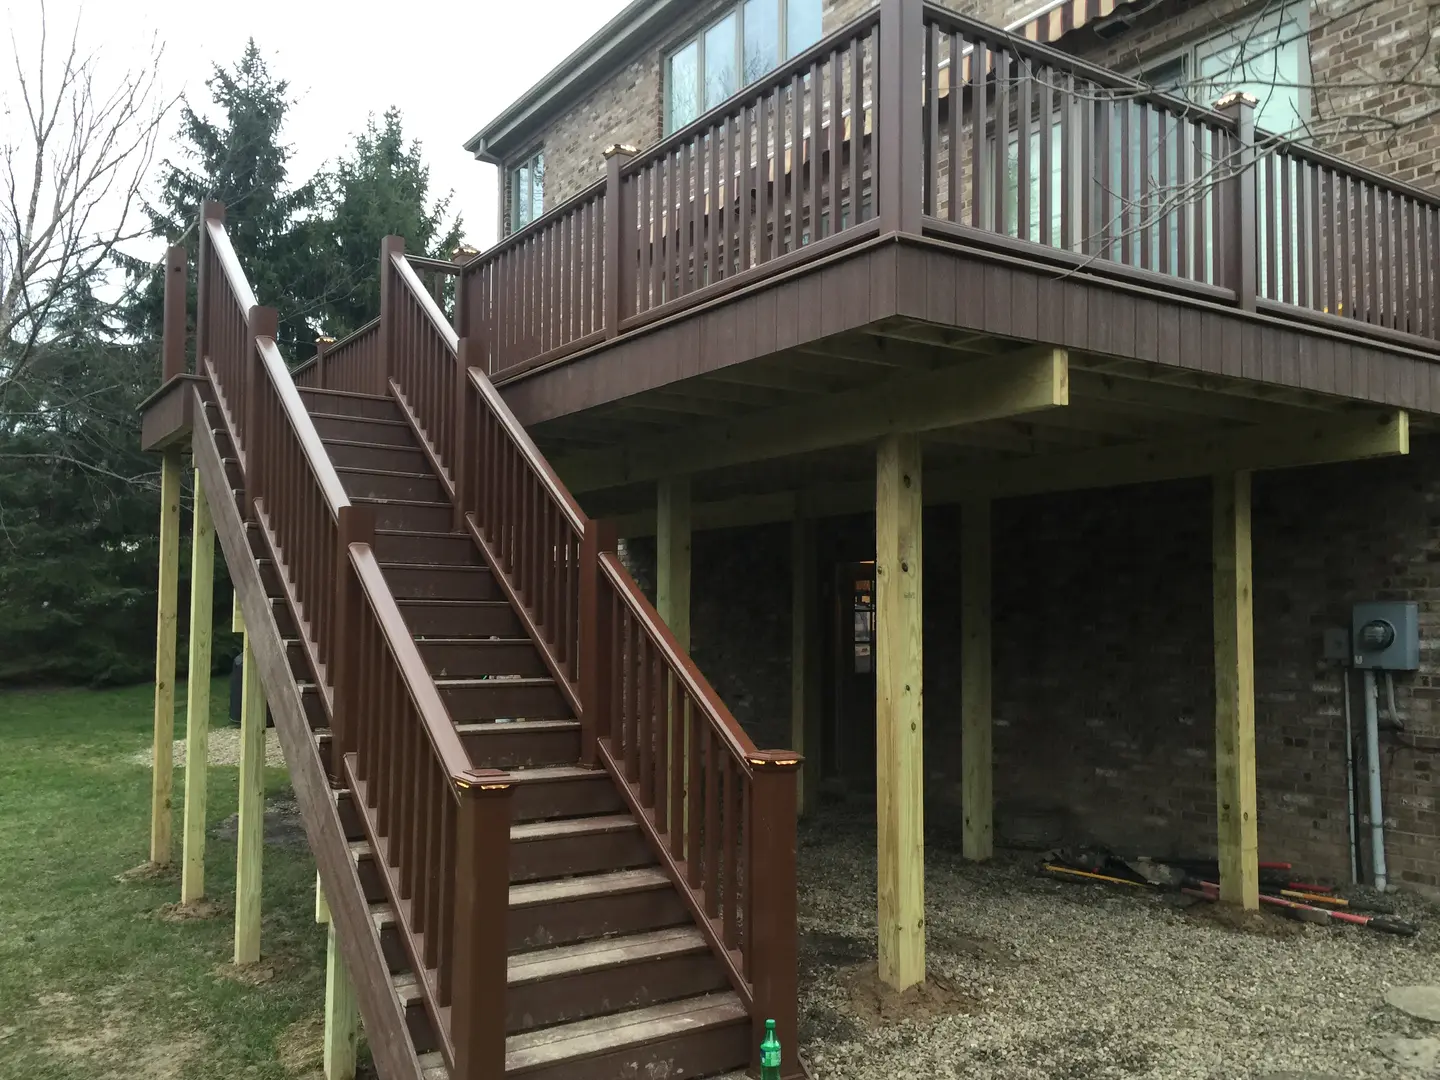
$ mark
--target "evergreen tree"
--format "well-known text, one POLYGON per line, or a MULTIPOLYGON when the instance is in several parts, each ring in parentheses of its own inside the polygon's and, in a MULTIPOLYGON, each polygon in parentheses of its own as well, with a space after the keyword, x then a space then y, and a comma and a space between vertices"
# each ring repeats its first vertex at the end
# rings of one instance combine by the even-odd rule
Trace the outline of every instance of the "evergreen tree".
POLYGON ((339 339, 376 316, 379 312, 378 257, 380 242, 387 235, 404 235, 409 252, 448 259, 461 239, 461 223, 458 218, 446 225, 450 195, 430 201, 429 170, 422 158, 420 144, 404 138, 400 111, 387 108, 379 124, 372 114, 347 156, 318 181, 321 212, 312 224, 314 271, 317 275, 306 291, 320 297, 323 331, 339 339))
MULTIPOLYGON (((279 309, 281 346, 289 357, 308 348, 314 337, 315 299, 295 287, 313 276, 306 271, 308 239, 305 217, 317 202, 314 182, 289 188, 290 149, 283 142, 283 126, 289 106, 288 83, 272 76, 253 38, 237 63, 229 69, 216 65, 207 83, 217 115, 213 118, 186 105, 181 115, 182 158, 163 162, 157 202, 146 207, 155 235, 173 244, 184 242, 191 252, 192 312, 195 275, 193 264, 198 245, 193 234, 202 201, 212 198, 226 205, 226 231, 259 302, 279 309)), ((123 259, 134 285, 134 296, 126 311, 127 329, 139 338, 159 341, 163 308, 163 277, 148 260, 123 259)))

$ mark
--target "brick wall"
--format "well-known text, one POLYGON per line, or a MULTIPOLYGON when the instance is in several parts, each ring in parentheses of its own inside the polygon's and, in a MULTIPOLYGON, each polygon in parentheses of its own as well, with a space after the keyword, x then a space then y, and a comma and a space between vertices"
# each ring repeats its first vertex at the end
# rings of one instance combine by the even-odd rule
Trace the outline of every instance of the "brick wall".
MULTIPOLYGON (((1126 851, 1168 854, 1213 852, 1215 821, 1209 491, 1202 481, 1001 501, 995 509, 994 674, 997 830, 1003 842, 1026 846, 1097 841, 1126 851)), ((1395 679, 1405 736, 1381 736, 1391 878, 1432 888, 1440 884, 1440 823, 1432 766, 1440 744, 1440 440, 1418 440, 1410 459, 1259 474, 1254 483, 1254 530, 1257 747, 1261 849, 1265 858, 1290 860, 1314 875, 1344 878, 1348 872, 1341 674, 1320 659, 1321 630, 1348 624, 1351 604, 1360 599, 1416 599, 1421 607, 1422 671, 1395 679)), ((759 744, 779 747, 788 742, 788 537, 784 526, 698 533, 694 545, 693 647, 697 662, 759 744)), ((925 512, 926 773, 930 821, 942 829, 955 818, 959 794, 958 509, 934 506, 925 512)), ((824 522, 820 539, 822 564, 874 557, 872 518, 824 522)), ((635 543, 628 556, 648 583, 654 545, 635 543)), ((1363 729, 1358 679, 1353 678, 1351 700, 1357 732, 1363 729)))

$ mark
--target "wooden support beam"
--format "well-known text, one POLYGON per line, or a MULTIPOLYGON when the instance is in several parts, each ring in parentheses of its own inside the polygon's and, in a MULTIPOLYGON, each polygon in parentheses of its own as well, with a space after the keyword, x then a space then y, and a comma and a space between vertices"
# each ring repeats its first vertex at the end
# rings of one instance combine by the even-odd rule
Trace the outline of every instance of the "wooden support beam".
POLYGON ((244 619, 238 592, 232 593, 232 612, 231 627, 232 633, 241 634, 245 633, 244 619))
POLYGON ((205 859, 208 789, 208 756, 213 618, 213 580, 215 532, 207 497, 198 470, 195 474, 193 519, 186 733, 186 766, 183 825, 181 903, 196 903, 205 896, 205 859))
POLYGON ((583 492, 864 442, 892 433, 924 431, 1033 412, 1068 404, 1068 356, 1065 350, 1048 348, 970 362, 937 372, 914 375, 792 406, 755 413, 724 422, 691 427, 608 450, 573 455, 556 461, 556 469, 573 492, 583 492))
POLYGON ((345 967, 338 943, 336 926, 331 922, 328 927, 327 940, 326 994, 323 1057, 324 1080, 353 1080, 356 1074, 359 1027, 359 1015, 356 994, 345 967))
POLYGON ((877 456, 876 509, 876 688, 878 872, 878 943, 880 979, 900 991, 925 980, 923 811, 923 780, 921 448, 916 435, 888 435, 880 441, 877 456))
POLYGON ((157 866, 169 866, 172 856, 173 750, 178 612, 178 579, 181 479, 181 449, 177 446, 166 450, 162 456, 160 513, 156 648, 154 694, 150 862, 157 866))
POLYGON ((962 682, 961 749, 962 758, 963 856, 969 860, 986 860, 993 856, 992 646, 991 642, 992 518, 990 501, 982 497, 966 500, 962 505, 960 553, 961 591, 962 682))
POLYGON ((317 869, 315 887, 315 922, 320 925, 327 925, 331 920, 330 909, 324 893, 322 881, 317 869))
POLYGON ((691 491, 689 477, 680 476, 661 480, 657 486, 657 561, 656 608, 682 648, 688 651, 690 644, 691 574, 691 491))
POLYGON ((263 851, 266 706, 259 668, 247 632, 243 653, 243 676, 240 745, 234 955, 234 964, 241 965, 257 962, 260 957, 261 913, 261 886, 263 851))
POLYGON ((1221 900, 1258 911, 1258 847, 1254 713, 1253 598, 1251 547, 1251 476, 1246 471, 1217 474, 1213 482, 1214 639, 1215 659, 1217 813, 1221 900))
POLYGON ((791 636, 791 748, 805 758, 797 780, 797 803, 800 814, 811 813, 818 804, 822 756, 821 735, 819 645, 819 613, 817 599, 815 532, 813 519, 801 516, 795 519, 791 528, 791 565, 792 589, 791 636))

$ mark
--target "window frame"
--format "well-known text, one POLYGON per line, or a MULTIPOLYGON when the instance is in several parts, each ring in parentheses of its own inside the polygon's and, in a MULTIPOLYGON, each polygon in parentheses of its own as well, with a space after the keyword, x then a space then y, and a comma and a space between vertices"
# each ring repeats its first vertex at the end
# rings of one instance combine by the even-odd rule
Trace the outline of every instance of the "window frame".
POLYGON ((543 142, 534 145, 524 154, 513 160, 506 170, 506 187, 508 206, 506 215, 507 235, 513 234, 528 226, 545 212, 544 178, 545 164, 545 148, 543 142), (531 168, 532 182, 532 193, 530 201, 531 215, 523 222, 518 219, 521 202, 519 188, 521 169, 531 168), (539 212, 534 212, 533 185, 534 166, 539 161, 541 176, 541 204, 539 212))
MULTIPOLYGON (((695 78, 696 113, 687 124, 709 112, 710 108, 704 107, 706 84, 705 40, 710 32, 732 16, 735 20, 735 52, 734 61, 737 79, 744 79, 745 24, 744 13, 748 0, 733 0, 692 32, 688 33, 662 52, 662 119, 663 137, 667 137, 682 126, 674 124, 672 64, 675 58, 693 44, 696 48, 695 78)), ((796 54, 788 47, 790 3, 812 0, 773 0, 777 9, 777 63, 751 80, 739 82, 734 93, 739 92, 783 65, 796 54)), ((824 6, 822 0, 813 0, 821 11, 821 34, 817 41, 824 37, 824 6)))

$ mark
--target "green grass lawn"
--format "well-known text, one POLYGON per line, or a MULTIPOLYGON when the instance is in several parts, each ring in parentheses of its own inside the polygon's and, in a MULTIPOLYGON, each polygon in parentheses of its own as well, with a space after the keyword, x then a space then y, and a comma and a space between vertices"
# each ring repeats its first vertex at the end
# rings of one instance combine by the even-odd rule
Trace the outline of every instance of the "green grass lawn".
MULTIPOLYGON (((170 921, 162 910, 179 899, 178 869, 153 877, 123 875, 148 859, 150 769, 132 760, 151 743, 152 689, 146 686, 110 691, 0 692, 0 1080, 59 1078, 283 1078, 319 1075, 319 1018, 323 1007, 325 931, 313 921, 314 862, 304 845, 265 846, 262 963, 239 978, 231 960, 235 844, 211 836, 206 849, 207 894, 220 908, 211 918, 170 921)), ((237 769, 217 766, 210 771, 209 819, 212 827, 236 811, 237 769)), ((223 724, 228 692, 226 680, 215 680, 213 725, 223 724)), ((177 768, 174 831, 178 864, 184 771, 177 768)), ((267 788, 276 793, 288 785, 283 770, 269 770, 267 788)), ((176 735, 184 735, 184 686, 180 686, 176 735)))

